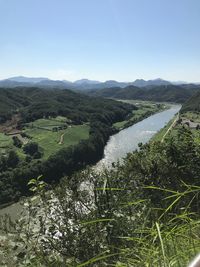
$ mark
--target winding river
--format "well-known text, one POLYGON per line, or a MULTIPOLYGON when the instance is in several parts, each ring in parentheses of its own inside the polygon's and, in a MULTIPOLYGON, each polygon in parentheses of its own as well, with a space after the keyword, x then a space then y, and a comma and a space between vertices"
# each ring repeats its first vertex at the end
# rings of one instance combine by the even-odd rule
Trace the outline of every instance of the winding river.
POLYGON ((180 109, 182 107, 179 105, 171 105, 170 109, 161 112, 153 115, 129 127, 110 137, 110 138, 104 150, 104 158, 96 164, 95 169, 99 170, 103 167, 110 167, 112 163, 122 159, 128 152, 132 152, 133 150, 137 149, 139 142, 145 143, 149 141, 153 136, 156 133, 166 125, 174 116, 180 109))

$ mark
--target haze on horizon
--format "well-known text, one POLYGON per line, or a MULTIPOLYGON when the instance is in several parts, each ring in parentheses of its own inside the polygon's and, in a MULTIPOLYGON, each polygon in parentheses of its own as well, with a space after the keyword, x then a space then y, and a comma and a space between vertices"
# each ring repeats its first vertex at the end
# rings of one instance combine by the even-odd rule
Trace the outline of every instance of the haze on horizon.
POLYGON ((0 30, 1 34, 0 51, 0 79, 21 75, 32 77, 46 77, 53 79, 74 81, 83 78, 102 81, 114 79, 120 81, 132 81, 139 78, 148 80, 158 78, 173 81, 200 82, 200 36, 199 32, 200 26, 200 0, 150 0, 104 0, 100 1, 88 0, 42 0, 22 0, 18 1, 6 0, 0 0, 0 30))

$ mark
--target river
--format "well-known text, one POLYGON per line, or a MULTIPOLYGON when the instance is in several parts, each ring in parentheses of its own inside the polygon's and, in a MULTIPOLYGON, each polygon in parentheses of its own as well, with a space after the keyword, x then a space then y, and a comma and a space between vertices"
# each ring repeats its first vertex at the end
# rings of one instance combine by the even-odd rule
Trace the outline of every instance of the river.
POLYGON ((99 161, 95 167, 95 169, 100 170, 104 167, 111 167, 112 162, 116 162, 126 156, 127 153, 132 151, 138 148, 138 143, 145 143, 149 141, 153 136, 156 133, 164 127, 174 116, 180 109, 182 107, 179 105, 172 105, 169 109, 153 115, 129 127, 110 137, 110 138, 104 150, 104 155, 103 159, 99 161))

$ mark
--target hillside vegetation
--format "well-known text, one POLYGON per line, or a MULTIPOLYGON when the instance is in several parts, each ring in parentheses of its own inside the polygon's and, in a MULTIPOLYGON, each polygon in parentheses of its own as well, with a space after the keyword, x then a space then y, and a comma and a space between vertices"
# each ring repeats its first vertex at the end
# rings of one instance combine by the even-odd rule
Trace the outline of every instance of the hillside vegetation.
MULTIPOLYGON (((196 143, 194 137, 189 129, 182 127, 175 138, 170 136, 163 142, 153 142, 140 146, 139 150, 129 154, 122 164, 117 164, 110 170, 105 170, 99 173, 89 170, 64 178, 59 186, 50 192, 46 192, 46 185, 40 178, 31 180, 29 187, 40 195, 39 201, 34 198, 27 202, 25 208, 27 216, 21 218, 21 224, 17 223, 17 228, 11 224, 9 228, 10 234, 3 239, 2 253, 3 263, 12 262, 14 267, 16 263, 20 266, 26 266, 27 261, 32 266, 74 266, 81 267, 85 266, 94 267, 112 266, 119 267, 139 267, 143 266, 158 267, 162 266, 169 267, 179 267, 186 266, 199 251, 200 247, 199 200, 200 184, 199 180, 200 166, 200 144, 196 143), (17 250, 13 249, 17 242, 17 250), (10 257, 14 253, 17 257, 10 257)), ((5 233, 9 230, 5 226, 5 233)))
POLYGON ((183 112, 189 111, 200 112, 200 92, 197 93, 190 98, 183 106, 181 110, 183 112))
POLYGON ((163 85, 159 86, 155 86, 143 88, 139 88, 134 86, 130 86, 123 88, 115 87, 111 88, 107 88, 99 90, 88 91, 88 94, 95 96, 99 96, 108 98, 127 99, 133 99, 149 101, 167 102, 182 103, 183 103, 187 100, 194 94, 198 91, 200 90, 200 87, 194 86, 189 88, 185 86, 186 87, 171 85, 163 85))
MULTIPOLYGON (((80 172, 88 163, 92 163, 102 155, 105 143, 112 132, 115 115, 106 121, 101 116, 91 117, 90 122, 89 139, 81 141, 78 146, 64 148, 43 162, 41 161, 19 164, 13 167, 15 163, 13 155, 9 155, 8 169, 1 172, 0 176, 1 182, 0 201, 10 200, 10 194, 14 200, 21 195, 28 195, 28 189, 38 195, 27 200, 24 208, 25 214, 17 224, 12 224, 6 216, 1 221, 1 230, 4 235, 1 240, 0 259, 4 265, 20 266, 53 266, 102 267, 106 266, 123 267, 139 267, 143 266, 156 267, 178 267, 187 266, 191 260, 200 250, 199 196, 200 190, 200 133, 198 128, 192 128, 190 124, 185 123, 185 116, 189 120, 195 118, 199 119, 199 113, 193 106, 192 98, 183 105, 183 110, 187 107, 187 112, 181 112, 180 118, 164 140, 162 138, 166 131, 160 133, 160 137, 144 145, 140 143, 138 150, 128 154, 122 163, 116 163, 112 165, 112 169, 104 169, 100 173, 88 168, 80 172), (55 187, 48 184, 52 182, 61 182, 55 187)), ((63 117, 56 117, 52 119, 42 118, 28 124, 37 127, 54 127, 54 120, 58 120, 61 128, 63 121, 63 117)), ((135 113, 129 112, 127 117, 132 117, 135 113)), ((131 106, 126 106, 128 112, 131 106)), ((1 169, 6 164, 2 162, 1 169)), ((87 123, 80 125, 87 127, 87 123)), ((195 108, 199 103, 197 99, 195 108)), ((140 113, 137 109, 136 116, 140 113)))
POLYGON ((40 118, 52 116, 54 117, 59 115, 67 117, 77 123, 90 120, 92 116, 104 116, 104 114, 109 112, 110 116, 112 112, 112 115, 117 117, 118 116, 122 118, 125 113, 131 109, 130 105, 125 105, 119 102, 115 102, 110 100, 105 100, 98 98, 91 98, 84 95, 73 92, 69 90, 48 89, 32 88, 28 88, 18 87, 20 88, 8 89, 0 89, 0 117, 1 121, 5 121, 5 120, 10 118, 11 114, 17 111, 19 111, 21 115, 24 123, 25 122, 33 121, 40 118))
POLYGON ((1 108, 0 113, 1 122, 0 127, 0 203, 6 203, 10 201, 17 200, 22 195, 29 194, 27 182, 30 178, 43 173, 49 183, 58 182, 64 175, 73 173, 76 170, 82 169, 88 164, 92 164, 102 157, 104 147, 110 135, 117 131, 113 127, 114 123, 125 120, 132 111, 137 109, 134 105, 126 104, 121 102, 99 98, 94 98, 83 95, 67 90, 60 90, 32 88, 16 88, 12 89, 0 89, 0 104, 1 108))

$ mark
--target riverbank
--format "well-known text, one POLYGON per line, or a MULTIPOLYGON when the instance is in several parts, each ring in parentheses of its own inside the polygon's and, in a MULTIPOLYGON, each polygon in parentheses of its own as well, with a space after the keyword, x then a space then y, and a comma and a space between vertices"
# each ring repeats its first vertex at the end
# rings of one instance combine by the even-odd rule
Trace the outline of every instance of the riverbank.
POLYGON ((138 109, 132 111, 132 115, 129 116, 126 120, 112 124, 119 131, 127 128, 135 124, 152 115, 170 108, 171 106, 170 104, 164 103, 155 103, 147 101, 142 101, 124 100, 120 100, 120 101, 125 103, 134 104, 138 109))
POLYGON ((98 162, 95 168, 99 171, 103 168, 112 166, 113 162, 121 161, 126 154, 135 150, 138 148, 138 143, 146 143, 150 141, 154 135, 160 131, 174 116, 180 109, 182 107, 179 105, 171 105, 171 108, 168 109, 155 114, 133 125, 128 128, 122 130, 118 133, 110 137, 110 138, 104 150, 104 156, 102 160, 98 162))
POLYGON ((167 138, 168 137, 172 136, 175 138, 177 138, 177 134, 180 129, 184 127, 191 131, 191 132, 195 138, 196 142, 199 143, 200 141, 199 135, 200 123, 200 116, 198 112, 179 112, 176 117, 169 121, 169 123, 155 135, 153 137, 151 140, 152 142, 159 141, 164 142, 167 138))

